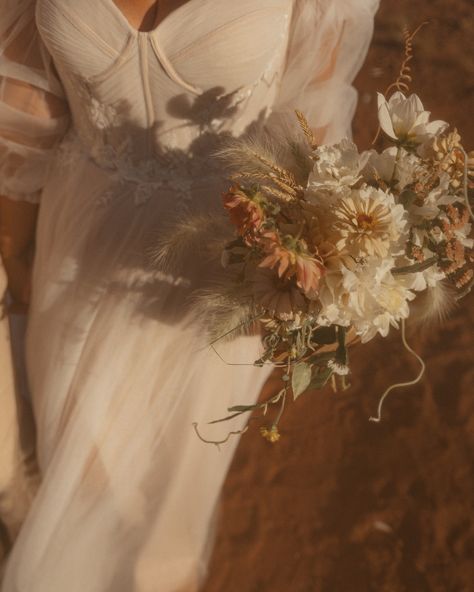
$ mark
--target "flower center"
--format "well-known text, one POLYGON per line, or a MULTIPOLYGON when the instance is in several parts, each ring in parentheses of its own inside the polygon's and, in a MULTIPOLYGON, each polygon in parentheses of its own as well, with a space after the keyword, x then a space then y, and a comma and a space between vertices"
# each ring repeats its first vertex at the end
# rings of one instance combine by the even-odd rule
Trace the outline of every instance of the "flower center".
POLYGON ((368 230, 373 229, 376 224, 376 220, 375 220, 374 216, 367 214, 363 213, 359 213, 356 218, 358 227, 363 230, 368 230))

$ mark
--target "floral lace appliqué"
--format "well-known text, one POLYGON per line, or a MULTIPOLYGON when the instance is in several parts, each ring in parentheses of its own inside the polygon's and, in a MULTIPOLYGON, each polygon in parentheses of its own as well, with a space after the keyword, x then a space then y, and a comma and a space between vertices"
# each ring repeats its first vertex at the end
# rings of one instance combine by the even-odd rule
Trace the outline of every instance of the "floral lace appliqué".
POLYGON ((110 170, 114 181, 112 187, 99 197, 98 202, 102 205, 107 205, 116 196, 117 192, 123 193, 125 187, 136 205, 142 205, 155 196, 159 195, 161 190, 168 190, 174 193, 178 202, 187 202, 191 199, 193 187, 202 176, 204 170, 206 180, 213 178, 220 179, 222 175, 222 169, 210 160, 208 156, 190 156, 184 152, 178 151, 160 155, 155 158, 133 161, 132 152, 127 146, 121 146, 118 150, 111 146, 106 146, 92 154, 95 163, 104 168, 110 170))

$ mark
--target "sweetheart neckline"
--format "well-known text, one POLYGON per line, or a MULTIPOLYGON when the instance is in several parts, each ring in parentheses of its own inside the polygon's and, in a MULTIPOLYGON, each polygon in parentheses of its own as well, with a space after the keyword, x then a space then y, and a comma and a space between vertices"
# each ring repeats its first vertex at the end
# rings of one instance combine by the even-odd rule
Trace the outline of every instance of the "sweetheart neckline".
POLYGON ((152 37, 156 36, 162 27, 169 21, 171 21, 179 15, 189 5, 193 3, 193 0, 188 0, 182 4, 160 21, 151 29, 147 31, 142 31, 133 26, 123 12, 117 5, 114 0, 103 0, 104 4, 110 7, 110 10, 114 12, 125 26, 129 33, 135 36, 143 36, 152 37))

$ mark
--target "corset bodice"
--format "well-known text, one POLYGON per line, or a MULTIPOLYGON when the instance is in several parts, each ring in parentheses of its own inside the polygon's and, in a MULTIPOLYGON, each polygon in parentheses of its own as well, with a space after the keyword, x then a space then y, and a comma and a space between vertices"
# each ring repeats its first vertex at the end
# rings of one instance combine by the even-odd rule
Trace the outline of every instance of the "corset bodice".
POLYGON ((215 149, 220 138, 229 134, 238 135, 265 118, 271 110, 285 57, 286 39, 291 12, 292 0, 248 0, 190 1, 181 6, 151 32, 139 32, 134 29, 112 0, 38 0, 37 20, 40 33, 52 57, 66 92, 72 115, 73 126, 90 153, 98 158, 124 158, 142 163, 150 159, 171 157, 180 160, 179 152, 204 154, 215 149), (108 22, 105 31, 96 24, 108 22))

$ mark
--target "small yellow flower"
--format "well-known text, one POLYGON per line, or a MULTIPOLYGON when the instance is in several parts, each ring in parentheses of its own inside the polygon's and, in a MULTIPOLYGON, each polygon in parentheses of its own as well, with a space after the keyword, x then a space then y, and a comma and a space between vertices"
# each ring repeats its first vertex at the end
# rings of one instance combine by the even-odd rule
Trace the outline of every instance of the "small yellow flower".
POLYGON ((278 426, 274 425, 269 429, 266 427, 261 427, 260 430, 262 437, 272 443, 275 443, 280 439, 281 435, 278 430, 278 426))

